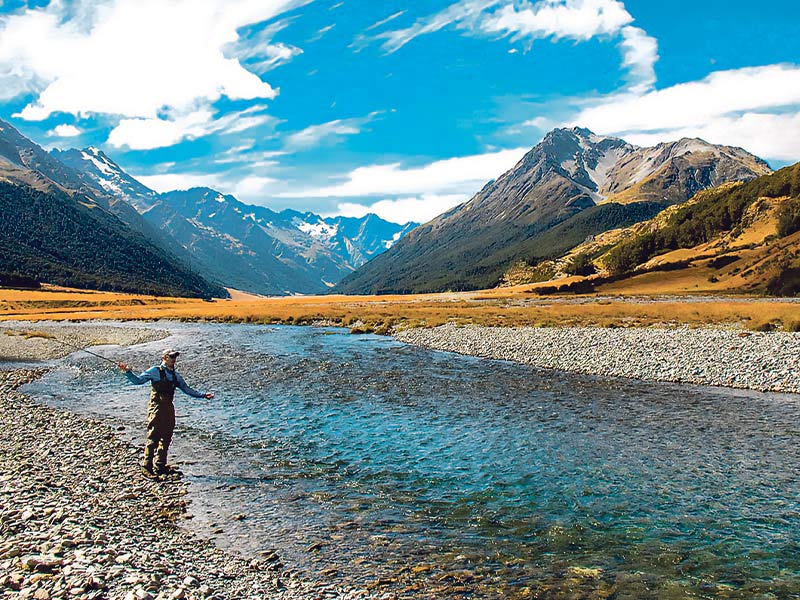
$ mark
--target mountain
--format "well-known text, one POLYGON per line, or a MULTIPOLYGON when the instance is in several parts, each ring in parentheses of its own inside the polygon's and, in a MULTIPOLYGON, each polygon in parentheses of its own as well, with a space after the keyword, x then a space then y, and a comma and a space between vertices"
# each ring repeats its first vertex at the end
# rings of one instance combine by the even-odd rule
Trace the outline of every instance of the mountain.
POLYGON ((582 264, 588 277, 565 288, 588 292, 599 287, 605 291, 640 290, 654 292, 742 292, 794 296, 800 295, 800 163, 747 182, 730 183, 698 193, 686 203, 668 208, 653 219, 625 228, 609 231, 579 245, 554 262, 555 270, 568 270, 569 265, 582 264))
POLYGON ((769 172, 770 168, 764 161, 738 148, 713 145, 698 139, 687 139, 646 148, 635 146, 617 138, 596 135, 585 128, 555 129, 522 158, 518 164, 495 181, 490 182, 469 201, 417 228, 386 252, 340 282, 334 291, 346 293, 422 292, 492 287, 498 283, 509 265, 518 260, 533 262, 548 256, 556 256, 565 250, 561 236, 542 244, 543 237, 560 224, 571 235, 570 244, 579 235, 584 237, 650 217, 664 207, 683 202, 700 190, 729 181, 748 180, 769 172))
POLYGON ((79 174, 50 155, 7 123, 0 121, 0 259, 0 274, 5 281, 27 281, 46 282, 76 287, 167 295, 196 296, 228 296, 224 289, 211 284, 170 256, 106 208, 106 198, 87 185, 79 174))
POLYGON ((264 207, 249 205, 209 188, 198 188, 159 194, 140 183, 100 150, 89 148, 60 152, 55 155, 68 165, 79 171, 97 187, 124 199, 139 211, 146 222, 179 243, 186 253, 188 263, 195 269, 229 287, 269 295, 324 292, 373 257, 389 248, 417 224, 399 225, 385 221, 374 215, 357 218, 334 217, 324 218, 313 213, 285 210, 279 213, 264 207))

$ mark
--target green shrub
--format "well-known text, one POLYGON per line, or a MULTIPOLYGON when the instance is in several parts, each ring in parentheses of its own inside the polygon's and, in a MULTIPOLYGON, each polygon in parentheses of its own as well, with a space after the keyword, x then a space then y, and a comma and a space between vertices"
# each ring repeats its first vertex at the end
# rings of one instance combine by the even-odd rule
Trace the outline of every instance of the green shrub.
POLYGON ((566 267, 566 272, 571 275, 586 276, 596 273, 595 267, 589 255, 585 253, 580 253, 575 256, 570 264, 566 267))
POLYGON ((800 230, 800 198, 793 198, 782 206, 778 212, 778 221, 777 232, 780 237, 785 237, 800 230))

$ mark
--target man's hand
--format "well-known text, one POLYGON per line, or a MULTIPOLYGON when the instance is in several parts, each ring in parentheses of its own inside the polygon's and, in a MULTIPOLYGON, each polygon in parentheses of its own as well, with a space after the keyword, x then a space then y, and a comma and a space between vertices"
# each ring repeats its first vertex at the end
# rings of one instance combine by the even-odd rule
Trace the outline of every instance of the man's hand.
POLYGON ((213 399, 215 395, 213 394, 215 393, 208 392, 204 394, 204 398, 207 399, 213 399))
POLYGON ((124 363, 122 362, 118 362, 117 365, 120 370, 125 371, 130 371, 130 367, 124 363))

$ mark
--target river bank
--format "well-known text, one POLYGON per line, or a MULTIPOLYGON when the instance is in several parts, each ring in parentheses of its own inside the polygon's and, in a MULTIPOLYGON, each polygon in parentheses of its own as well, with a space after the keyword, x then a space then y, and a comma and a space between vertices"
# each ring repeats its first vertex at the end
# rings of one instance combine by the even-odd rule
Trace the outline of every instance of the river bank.
POLYGON ((0 370, 0 596, 39 599, 76 597, 87 598, 173 599, 188 598, 278 598, 345 597, 344 593, 312 586, 285 569, 274 551, 248 560, 226 553, 182 528, 179 522, 187 516, 187 486, 178 478, 159 483, 143 477, 137 465, 139 450, 121 441, 107 424, 36 404, 16 389, 42 374, 42 370, 0 370))
POLYGON ((480 357, 516 361, 537 367, 593 375, 621 377, 657 381, 719 386, 766 391, 800 393, 800 333, 780 332, 753 332, 735 329, 695 328, 682 327, 672 328, 515 327, 459 326, 449 324, 429 329, 417 328, 397 332, 393 336, 400 341, 427 348, 480 357))

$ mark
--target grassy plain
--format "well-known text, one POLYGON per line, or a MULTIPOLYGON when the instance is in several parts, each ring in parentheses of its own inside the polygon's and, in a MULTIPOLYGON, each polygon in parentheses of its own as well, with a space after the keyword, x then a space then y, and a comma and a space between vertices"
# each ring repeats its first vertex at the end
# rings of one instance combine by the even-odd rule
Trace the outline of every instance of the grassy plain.
POLYGON ((675 326, 732 325, 756 330, 779 329, 800 331, 800 303, 786 300, 736 296, 723 297, 696 295, 634 295, 634 289, 627 289, 625 296, 611 290, 579 296, 538 296, 534 284, 480 291, 398 296, 325 296, 261 297, 233 291, 231 299, 210 301, 54 288, 38 290, 19 290, 0 288, 0 320, 55 320, 59 321, 112 320, 153 320, 164 319, 260 323, 308 324, 323 321, 383 333, 392 327, 434 326, 449 322, 502 326, 528 325, 537 326, 675 326))

